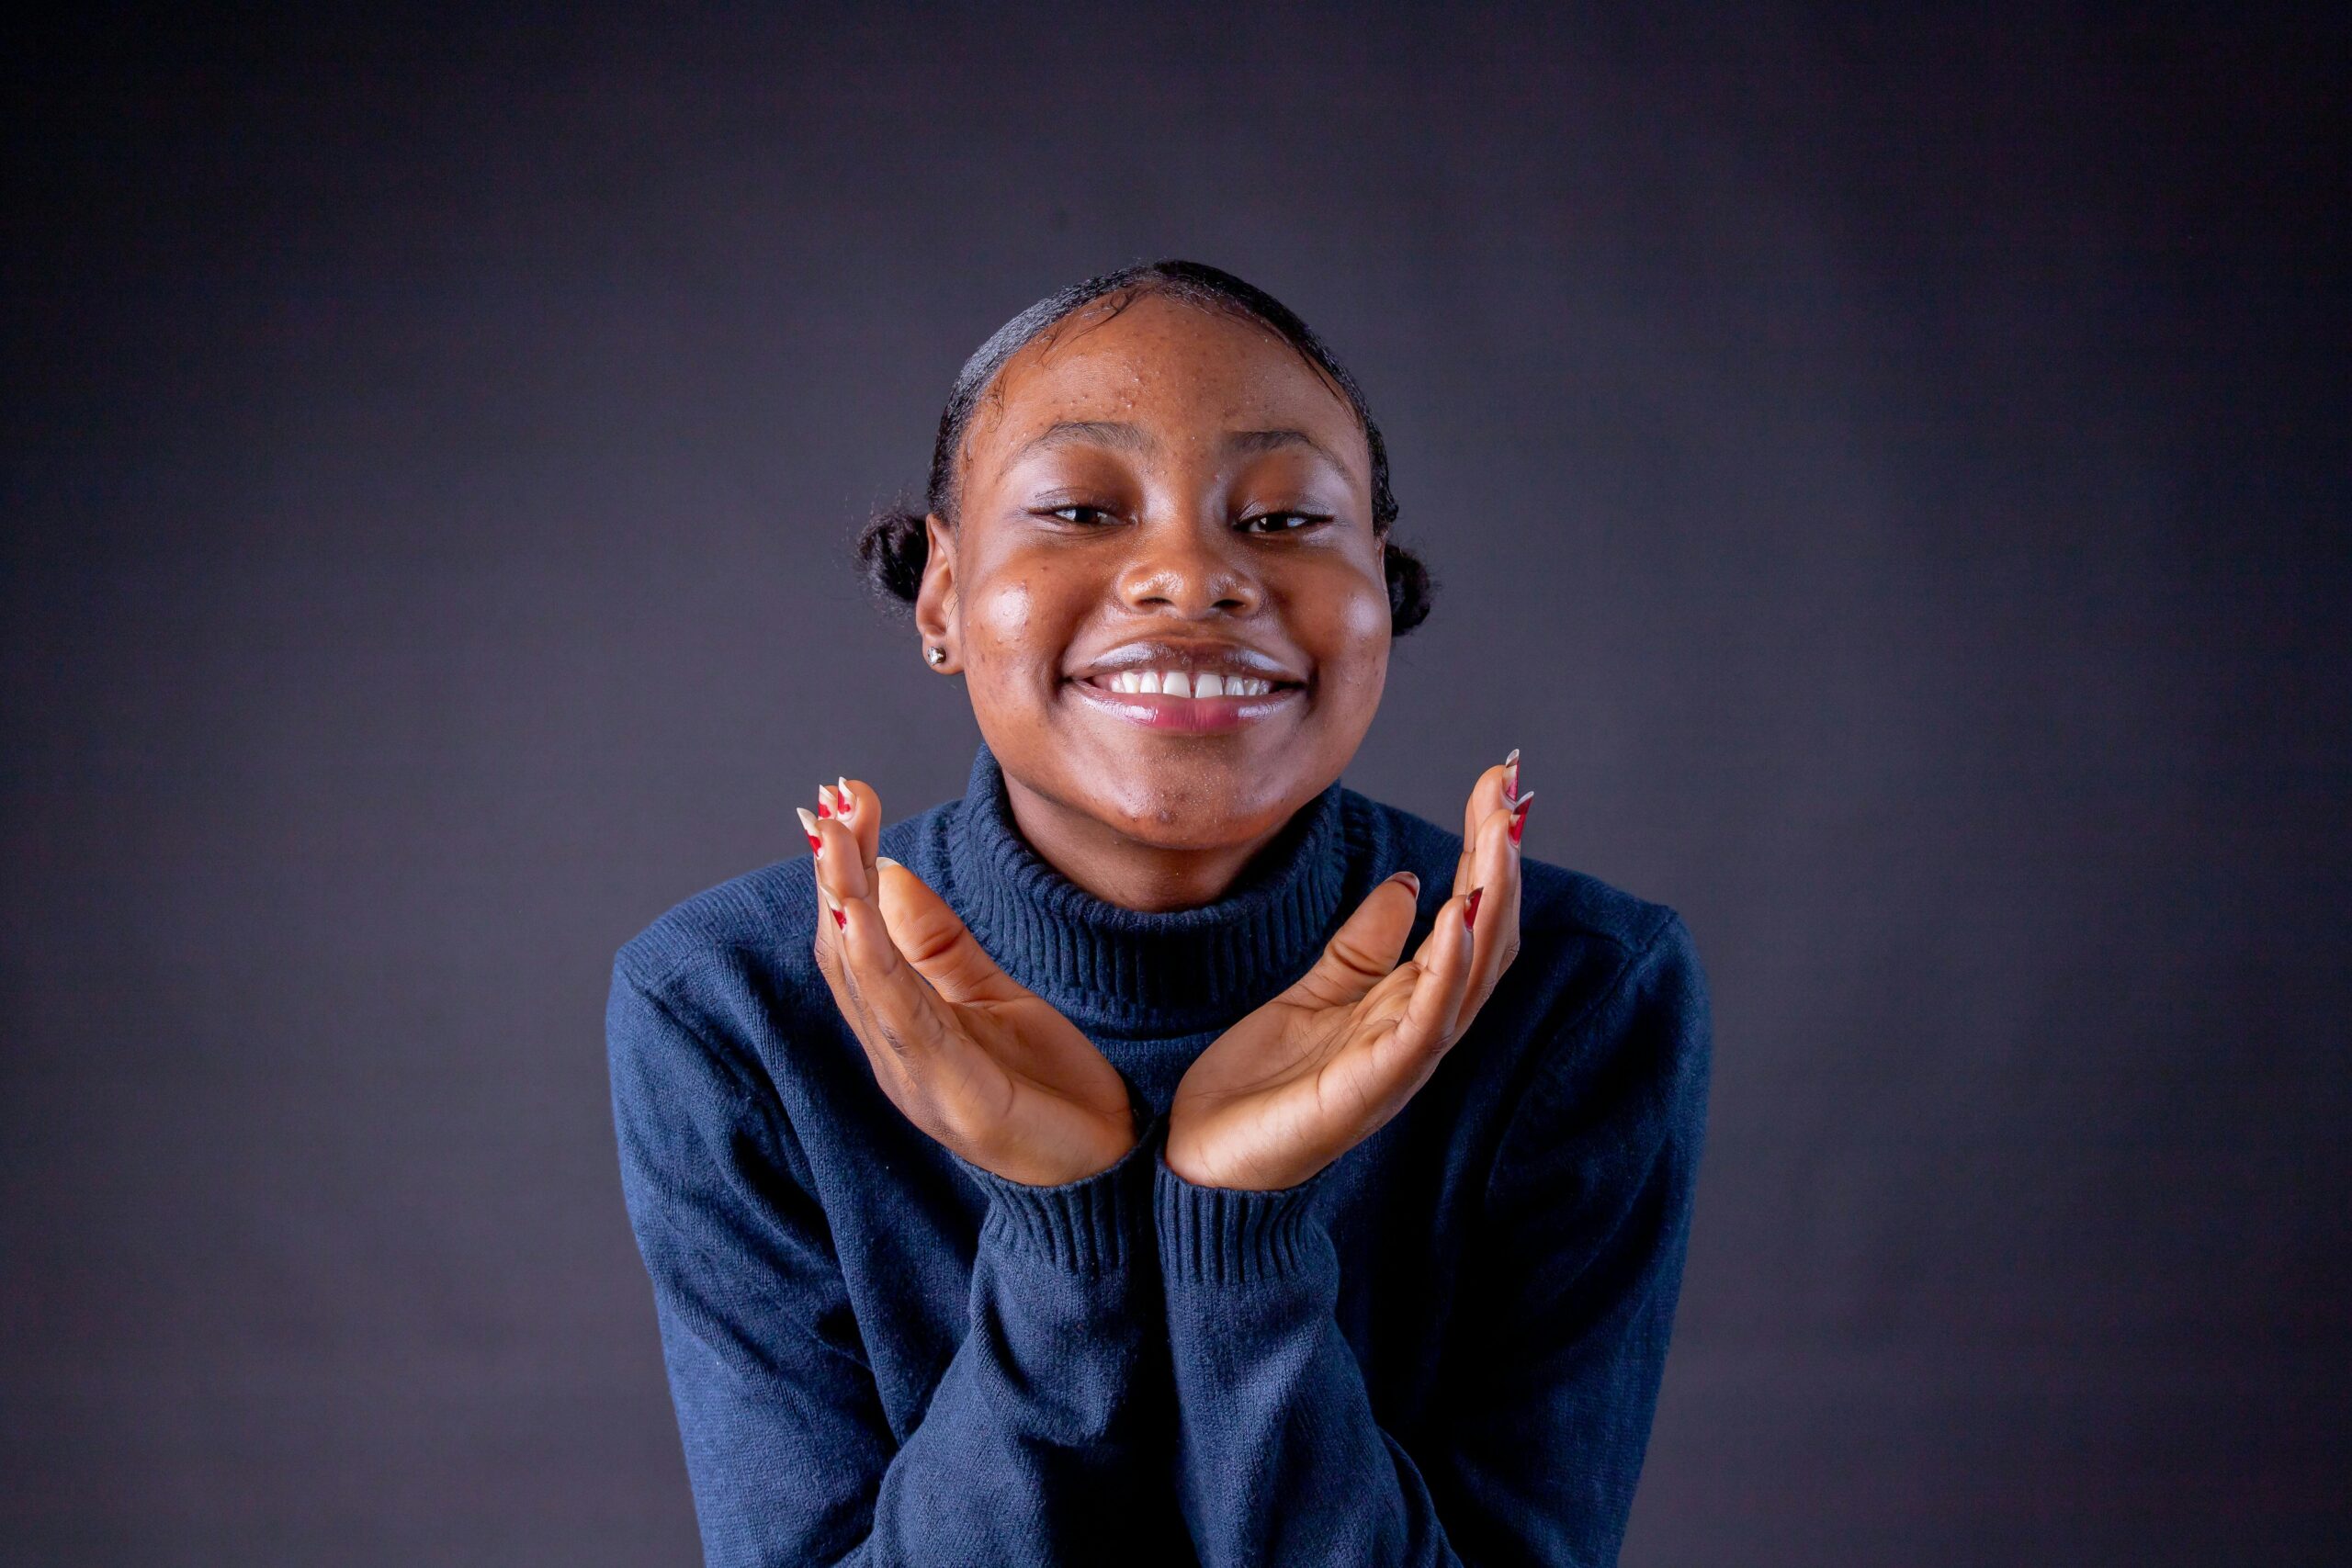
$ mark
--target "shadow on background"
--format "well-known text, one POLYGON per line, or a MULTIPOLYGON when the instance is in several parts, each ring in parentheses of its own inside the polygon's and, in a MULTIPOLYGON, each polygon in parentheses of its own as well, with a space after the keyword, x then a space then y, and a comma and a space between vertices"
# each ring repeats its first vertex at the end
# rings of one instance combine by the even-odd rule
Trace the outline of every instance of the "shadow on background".
POLYGON ((845 548, 868 507, 919 484, 949 378, 987 332, 1052 287, 1137 257, 1191 254, 1268 287, 1338 344, 1389 434, 1406 539, 1442 579, 1349 783, 1444 822, 1474 771, 1518 744, 1544 798, 1528 848, 1682 909, 1711 972, 1718 1034, 1713 1127, 1678 1337, 1626 1557, 1634 1564, 2340 1562, 2351 1540, 2347 1223, 2346 485, 2344 30, 2089 27, 2030 8, 1862 28, 1792 10, 1611 20, 1532 9, 1359 7, 790 21, 315 24, 112 17, 19 39, 9 73, 0 787, 7 922, 0 968, 0 1555, 47 1562, 639 1563, 694 1560, 695 1533, 650 1308, 617 1188, 601 1027, 612 949, 678 897, 799 849, 789 807, 838 772, 875 780, 893 818, 959 792, 977 737, 961 694, 860 596, 845 548))

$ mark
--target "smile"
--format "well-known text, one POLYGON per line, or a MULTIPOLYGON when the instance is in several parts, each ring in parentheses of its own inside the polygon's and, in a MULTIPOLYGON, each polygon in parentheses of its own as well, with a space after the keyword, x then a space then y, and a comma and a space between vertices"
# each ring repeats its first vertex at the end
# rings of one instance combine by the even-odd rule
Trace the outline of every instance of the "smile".
POLYGON ((1140 727, 1195 733, 1230 731, 1272 715, 1304 693, 1304 686, 1257 677, 1205 671, 1179 671, 1123 670, 1071 681, 1071 689, 1090 703, 1140 727))
POLYGON ((1195 678, 1183 670, 1157 671, 1127 669, 1096 678, 1101 685, 1113 691, 1132 694, 1153 694, 1204 699, 1225 696, 1241 697, 1267 695, 1275 684, 1268 680, 1240 675, 1227 676, 1214 671, 1203 671, 1195 678))

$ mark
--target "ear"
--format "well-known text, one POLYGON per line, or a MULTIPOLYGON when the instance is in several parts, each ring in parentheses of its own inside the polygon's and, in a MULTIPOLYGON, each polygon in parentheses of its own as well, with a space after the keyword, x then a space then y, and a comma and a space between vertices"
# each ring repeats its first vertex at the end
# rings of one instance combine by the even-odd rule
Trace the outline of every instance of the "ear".
POLYGON ((960 615, 954 573, 954 531, 934 513, 925 517, 927 545, 922 573, 914 604, 914 620, 924 645, 944 649, 947 658, 931 668, 942 674, 960 670, 960 615))

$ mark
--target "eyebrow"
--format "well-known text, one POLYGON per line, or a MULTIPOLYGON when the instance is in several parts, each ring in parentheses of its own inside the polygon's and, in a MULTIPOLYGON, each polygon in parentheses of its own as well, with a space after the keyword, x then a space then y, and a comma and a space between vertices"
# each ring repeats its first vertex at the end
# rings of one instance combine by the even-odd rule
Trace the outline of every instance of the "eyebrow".
MULTIPOLYGON (((1015 458, 1039 447, 1073 442, 1089 443, 1136 452, 1147 451, 1156 445, 1150 435, 1136 424, 1116 421, 1060 421, 1023 445, 1014 455, 1015 458)), ((1344 473, 1347 467, 1330 451, 1303 430, 1286 427, 1228 432, 1221 441, 1221 447, 1229 456, 1249 457, 1290 447, 1308 448, 1344 473)))

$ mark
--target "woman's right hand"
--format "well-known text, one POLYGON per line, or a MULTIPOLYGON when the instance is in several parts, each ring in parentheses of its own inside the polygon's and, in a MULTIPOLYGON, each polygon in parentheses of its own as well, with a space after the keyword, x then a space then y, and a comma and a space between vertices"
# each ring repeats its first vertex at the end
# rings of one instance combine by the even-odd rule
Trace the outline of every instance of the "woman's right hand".
POLYGON ((1101 1173, 1136 1146, 1136 1132, 1126 1083, 1090 1040, 1052 1007, 1003 973, 944 901, 903 865, 876 856, 881 815, 877 795, 861 781, 820 790, 820 815, 799 811, 813 847, 820 908, 814 953, 836 1002, 864 1047, 881 1089, 918 1127, 964 1159, 1008 1179, 1034 1185, 1057 1185, 1101 1173))

